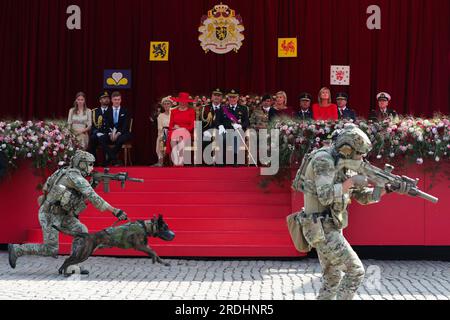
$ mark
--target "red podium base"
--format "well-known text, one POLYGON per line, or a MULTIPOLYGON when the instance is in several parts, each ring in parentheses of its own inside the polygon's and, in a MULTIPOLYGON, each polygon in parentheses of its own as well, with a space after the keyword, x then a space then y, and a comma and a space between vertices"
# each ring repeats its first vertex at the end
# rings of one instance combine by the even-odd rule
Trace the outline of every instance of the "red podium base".
MULTIPOLYGON (((301 257, 292 244, 285 223, 286 216, 302 207, 303 196, 292 192, 288 182, 281 186, 273 185, 266 189, 259 187, 261 179, 258 168, 209 168, 205 167, 165 168, 133 167, 133 168, 112 168, 111 173, 127 171, 131 176, 145 179, 145 183, 127 183, 125 189, 121 190, 119 183, 111 182, 111 193, 102 193, 102 184, 98 188, 98 193, 114 206, 124 209, 132 220, 149 218, 161 213, 176 234, 175 240, 169 243, 156 239, 149 239, 149 243, 161 256, 176 257, 301 257)), ((363 246, 450 246, 450 217, 448 213, 450 206, 448 194, 449 180, 443 177, 435 178, 431 187, 431 175, 422 168, 407 171, 408 176, 420 178, 422 189, 440 198, 439 203, 435 205, 416 198, 398 196, 394 194, 385 196, 380 204, 361 206, 355 203, 351 204, 349 227, 344 231, 351 244, 363 246)), ((30 169, 23 167, 12 178, 0 184, 0 192, 3 204, 2 223, 0 227, 0 243, 38 243, 43 240, 37 217, 38 206, 36 200, 39 194, 36 189, 39 179, 33 175, 30 169)), ((98 231, 114 224, 115 218, 109 213, 100 213, 91 206, 82 214, 81 221, 86 224, 91 232, 98 231)), ((97 255, 135 256, 143 254, 130 250, 112 249, 97 251, 97 255)), ((70 252, 71 237, 61 235, 60 253, 66 254, 70 252)))

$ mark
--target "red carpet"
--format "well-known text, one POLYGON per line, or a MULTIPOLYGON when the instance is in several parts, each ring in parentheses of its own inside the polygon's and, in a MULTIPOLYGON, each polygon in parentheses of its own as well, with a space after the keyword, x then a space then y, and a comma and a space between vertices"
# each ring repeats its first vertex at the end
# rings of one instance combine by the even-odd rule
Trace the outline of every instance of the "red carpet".
MULTIPOLYGON (((288 184, 281 186, 275 185, 263 190, 259 185, 261 180, 258 168, 209 168, 205 167, 187 168, 147 168, 135 167, 123 169, 111 169, 112 173, 126 171, 133 177, 145 179, 145 183, 128 183, 122 191, 118 182, 111 182, 111 193, 103 194, 103 184, 98 187, 99 192, 111 205, 125 210, 131 220, 146 219, 161 213, 176 235, 175 241, 169 243, 154 239, 149 239, 149 243, 161 256, 196 257, 285 257, 300 256, 292 244, 286 226, 285 218, 291 211, 291 192, 288 184)), ((101 213, 91 206, 82 216, 81 221, 86 224, 91 232, 97 231, 112 225, 116 219, 109 213, 101 213)), ((97 255, 143 255, 135 251, 115 249, 98 250, 97 255)), ((42 242, 42 237, 40 229, 28 230, 27 242, 42 242)), ((70 237, 61 236, 61 253, 69 253, 71 241, 70 237)))

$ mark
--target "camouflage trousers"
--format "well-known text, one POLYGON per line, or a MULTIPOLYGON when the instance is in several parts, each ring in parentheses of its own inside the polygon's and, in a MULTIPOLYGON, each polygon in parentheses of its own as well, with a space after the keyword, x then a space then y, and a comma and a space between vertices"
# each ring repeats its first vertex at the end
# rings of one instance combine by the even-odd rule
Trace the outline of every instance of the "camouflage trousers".
MULTIPOLYGON (((60 227, 61 229, 76 232, 88 232, 87 227, 83 224, 74 216, 67 214, 55 214, 46 212, 42 206, 39 211, 39 221, 42 229, 44 244, 32 244, 14 245, 17 256, 29 255, 48 256, 57 257, 59 249, 59 232, 51 226, 54 225, 60 227)), ((77 246, 77 240, 75 239, 72 244, 72 248, 77 246)))
MULTIPOLYGON (((335 298, 338 300, 352 300, 356 292, 363 281, 365 272, 363 264, 357 255, 343 235, 342 230, 337 228, 332 220, 326 220, 320 223, 303 226, 304 234, 309 243, 316 249, 322 269, 322 285, 317 300, 331 300, 335 298), (321 236, 315 238, 311 236, 310 231, 315 228, 321 224, 321 236)), ((315 235, 318 230, 313 230, 315 235)))

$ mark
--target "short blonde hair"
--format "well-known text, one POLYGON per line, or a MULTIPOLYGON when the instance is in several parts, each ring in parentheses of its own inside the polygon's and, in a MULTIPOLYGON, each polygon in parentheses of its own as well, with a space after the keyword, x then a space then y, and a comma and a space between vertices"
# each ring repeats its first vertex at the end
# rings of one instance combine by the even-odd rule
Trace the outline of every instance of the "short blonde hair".
POLYGON ((280 91, 276 93, 276 96, 280 95, 284 97, 284 104, 287 105, 287 96, 286 92, 282 91, 280 91))

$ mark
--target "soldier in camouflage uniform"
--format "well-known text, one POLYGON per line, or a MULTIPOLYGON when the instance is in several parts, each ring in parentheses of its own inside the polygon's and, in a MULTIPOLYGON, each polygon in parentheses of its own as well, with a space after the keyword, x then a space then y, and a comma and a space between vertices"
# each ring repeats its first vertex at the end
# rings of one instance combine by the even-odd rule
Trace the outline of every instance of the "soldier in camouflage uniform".
MULTIPOLYGON (((96 193, 91 185, 86 179, 92 171, 95 160, 94 156, 87 152, 78 150, 72 158, 70 166, 59 169, 51 176, 47 180, 43 188, 44 195, 40 197, 38 201, 40 206, 39 213, 39 221, 42 228, 44 244, 11 244, 8 246, 9 258, 9 263, 13 269, 16 265, 17 258, 24 255, 33 255, 57 257, 59 248, 58 237, 59 232, 51 226, 55 225, 63 230, 75 232, 88 232, 87 227, 79 221, 78 216, 86 207, 85 200, 89 201, 100 211, 109 211, 120 220, 126 220, 127 216, 122 210, 112 207, 96 193)), ((79 244, 75 238, 72 245, 73 250, 79 244)), ((82 274, 88 274, 87 270, 82 270, 82 274)))
POLYGON ((257 130, 263 129, 267 129, 268 128, 269 120, 269 112, 271 108, 272 104, 272 97, 269 95, 265 95, 262 99, 260 107, 254 110, 251 115, 250 120, 250 124, 251 128, 253 128, 257 130))
MULTIPOLYGON (((324 300, 330 300, 335 298, 339 300, 352 300, 364 277, 365 271, 362 263, 343 235, 342 230, 347 226, 348 218, 347 206, 353 196, 361 204, 374 203, 373 188, 367 187, 367 178, 356 173, 362 162, 363 156, 371 150, 372 146, 370 141, 366 134, 355 126, 351 125, 337 133, 331 146, 322 148, 306 156, 298 172, 293 184, 293 189, 304 193, 304 208, 299 218, 303 234, 307 242, 317 251, 323 274, 323 282, 317 299, 324 300), (342 278, 341 271, 345 272, 342 278)), ((401 193, 408 192, 406 184, 401 186, 401 193)))

